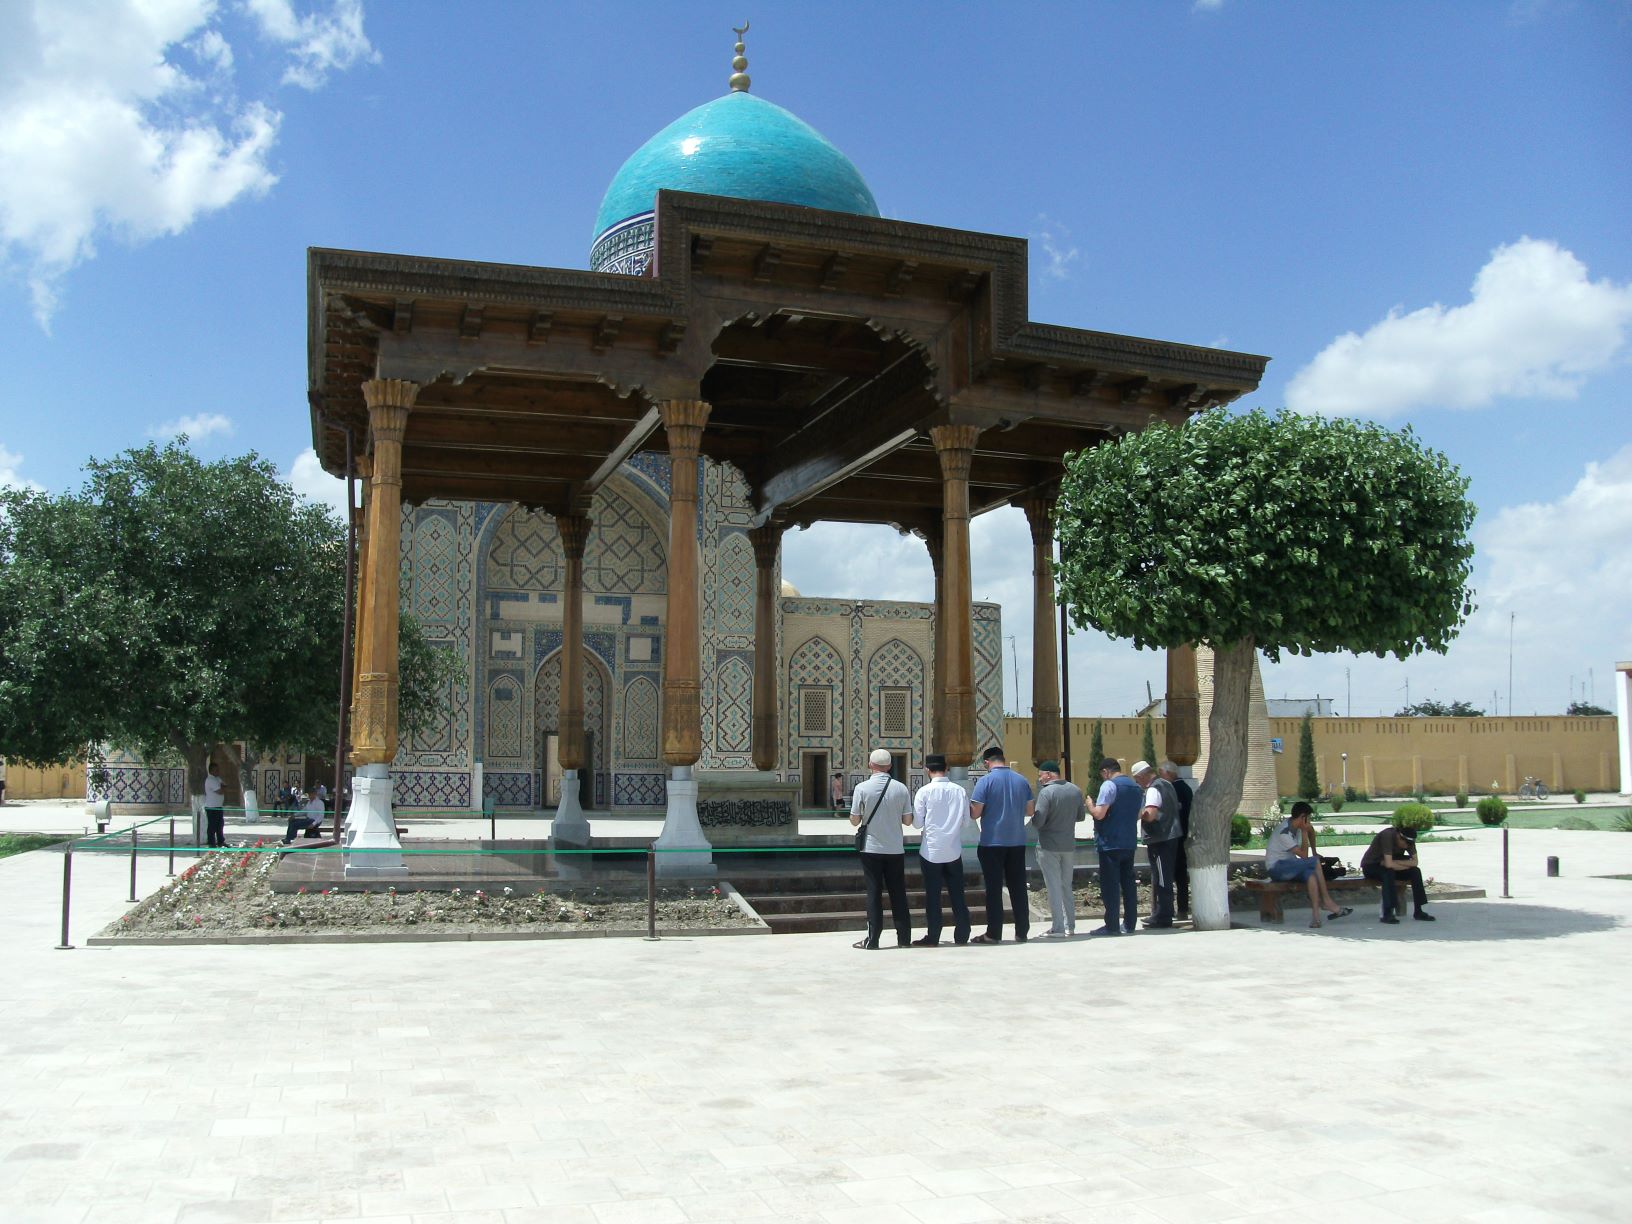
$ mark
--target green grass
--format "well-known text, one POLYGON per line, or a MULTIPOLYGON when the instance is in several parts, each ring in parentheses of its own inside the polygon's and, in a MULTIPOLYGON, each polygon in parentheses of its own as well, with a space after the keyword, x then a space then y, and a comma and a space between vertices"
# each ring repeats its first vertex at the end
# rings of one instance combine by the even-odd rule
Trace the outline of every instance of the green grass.
POLYGON ((0 859, 58 844, 69 839, 61 836, 26 834, 0 834, 0 859))
MULTIPOLYGON (((1595 830, 1617 830, 1621 828, 1620 822, 1632 809, 1587 809, 1556 807, 1543 810, 1509 809, 1507 827, 1523 829, 1558 829, 1561 820, 1569 818, 1590 823, 1595 830)), ((1351 814, 1347 807, 1342 814, 1334 815, 1321 815, 1316 818, 1317 827, 1326 823, 1338 829, 1347 823, 1373 823, 1391 816, 1392 809, 1368 813, 1351 814)), ((1475 813, 1471 811, 1439 814, 1436 828, 1483 828, 1475 813)))

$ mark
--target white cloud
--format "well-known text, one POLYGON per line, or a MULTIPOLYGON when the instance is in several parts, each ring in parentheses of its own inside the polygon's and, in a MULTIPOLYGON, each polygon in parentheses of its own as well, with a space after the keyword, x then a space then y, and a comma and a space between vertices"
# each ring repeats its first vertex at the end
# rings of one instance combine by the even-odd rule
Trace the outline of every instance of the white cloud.
POLYGON ((1062 224, 1045 215, 1039 215, 1035 222, 1036 227, 1031 236, 1034 242, 1041 246, 1046 259, 1039 269, 1042 275, 1053 280, 1066 280, 1072 275, 1080 256, 1079 248, 1070 241, 1071 231, 1062 224))
POLYGON ((376 63, 380 58, 364 33, 362 0, 334 0, 331 11, 325 15, 297 16, 289 0, 243 0, 245 9, 253 16, 265 36, 288 47, 293 60, 283 77, 283 82, 314 90, 322 85, 331 71, 342 71, 359 62, 376 63))
POLYGON ((1411 699, 1465 700, 1489 712, 1508 713, 1509 641, 1512 633, 1513 711, 1559 715, 1571 699, 1570 676, 1582 683, 1592 670, 1600 682, 1598 704, 1605 704, 1613 664, 1632 655, 1632 558, 1624 544, 1632 535, 1632 444, 1599 463, 1589 463, 1573 488, 1555 501, 1504 507, 1476 525, 1474 586, 1479 606, 1445 656, 1423 655, 1405 662, 1336 655, 1294 660, 1264 670, 1269 695, 1337 695, 1339 712, 1344 709, 1345 665, 1351 669, 1355 715, 1391 714, 1405 705, 1407 680, 1411 699))
POLYGON ((1475 278, 1469 302, 1452 308, 1437 304, 1403 314, 1397 308, 1362 334, 1341 335, 1294 376, 1287 388, 1286 403, 1295 411, 1335 415, 1394 416, 1416 407, 1476 408, 1504 396, 1573 397, 1586 376, 1609 365, 1625 345, 1632 322, 1632 286, 1590 280, 1582 262, 1552 242, 1527 238, 1497 249, 1475 278))
POLYGON ((20 454, 11 452, 0 444, 0 488, 19 488, 43 491, 43 486, 22 476, 20 470, 25 458, 20 454))
POLYGON ((309 500, 326 505, 344 522, 346 510, 346 484, 344 480, 330 475, 323 470, 314 449, 308 447, 296 457, 286 477, 287 481, 296 492, 309 500))
POLYGON ((1220 11, 1224 5, 1224 0, 1194 0, 1193 7, 1193 11, 1200 12, 1213 12, 1220 11))
POLYGON ((233 422, 227 417, 218 413, 201 413, 166 422, 149 428, 146 435, 161 440, 172 440, 184 435, 191 441, 196 443, 214 435, 230 436, 234 431, 233 422))
MULTIPOLYGON (((234 50, 218 26, 218 0, 108 0, 87 4, 36 1, 0 5, 0 267, 26 281, 42 327, 58 308, 64 278, 74 267, 95 255, 99 240, 112 236, 134 244, 181 233, 201 217, 244 198, 264 195, 277 180, 268 163, 282 116, 264 100, 238 98, 233 89, 234 50)), ((288 4, 271 5, 292 22, 291 33, 273 40, 294 59, 289 74, 310 89, 329 71, 374 55, 362 32, 358 0, 339 0, 327 16, 295 17, 288 4)), ((257 11, 257 28, 266 31, 268 19, 257 11)))

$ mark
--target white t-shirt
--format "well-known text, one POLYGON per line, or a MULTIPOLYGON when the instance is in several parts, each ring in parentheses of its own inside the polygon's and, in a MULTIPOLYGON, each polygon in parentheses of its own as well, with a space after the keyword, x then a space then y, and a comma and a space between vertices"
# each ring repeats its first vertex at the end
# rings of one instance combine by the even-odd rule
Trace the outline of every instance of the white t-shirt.
POLYGON ((207 774, 204 781, 203 800, 203 806, 207 809, 215 809, 224 807, 223 784, 219 775, 207 774))
POLYGON ((962 853, 962 835, 969 816, 969 795, 962 787, 943 776, 933 779, 919 790, 913 804, 913 826, 924 831, 919 847, 920 858, 928 862, 945 863, 960 858, 962 853))
POLYGON ((874 772, 870 778, 856 787, 852 799, 852 814, 860 817, 860 824, 866 827, 864 853, 903 855, 904 851, 902 818, 912 815, 911 796, 905 785, 882 772, 874 772))
POLYGON ((1265 863, 1266 869, 1276 863, 1296 856, 1296 849, 1302 845, 1302 836, 1300 831, 1292 828, 1290 820, 1284 820, 1267 839, 1265 855, 1265 863))
POLYGON ((309 819, 321 823, 325 816, 325 809, 322 799, 314 794, 307 803, 304 809, 309 819))

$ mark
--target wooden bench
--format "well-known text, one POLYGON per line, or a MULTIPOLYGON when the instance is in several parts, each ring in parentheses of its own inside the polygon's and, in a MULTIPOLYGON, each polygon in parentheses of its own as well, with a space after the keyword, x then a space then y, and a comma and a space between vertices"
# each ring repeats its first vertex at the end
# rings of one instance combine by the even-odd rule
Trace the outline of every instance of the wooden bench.
MULTIPOLYGON (((1281 904, 1286 895, 1307 896, 1307 883, 1300 881, 1275 881, 1267 879, 1248 879, 1243 882, 1245 887, 1258 898, 1260 922, 1285 923, 1281 904)), ((1357 874, 1349 874, 1327 882, 1327 889, 1336 898, 1339 893, 1380 890, 1381 883, 1357 874)), ((1396 910, 1401 913, 1409 896, 1409 882, 1402 878, 1396 881, 1396 910)))

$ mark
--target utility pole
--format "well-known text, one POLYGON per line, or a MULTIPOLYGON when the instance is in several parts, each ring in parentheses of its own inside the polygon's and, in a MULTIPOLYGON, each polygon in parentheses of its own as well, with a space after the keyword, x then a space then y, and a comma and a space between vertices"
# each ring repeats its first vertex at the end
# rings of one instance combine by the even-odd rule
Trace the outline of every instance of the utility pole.
POLYGON ((1016 640, 1016 635, 1007 635, 1011 646, 1011 660, 1013 672, 1014 688, 1014 703, 1013 710, 1016 717, 1020 716, 1019 687, 1019 677, 1016 640))
POLYGON ((1513 653, 1515 613, 1510 612, 1509 672, 1508 699, 1507 713, 1510 719, 1513 715, 1513 653))

